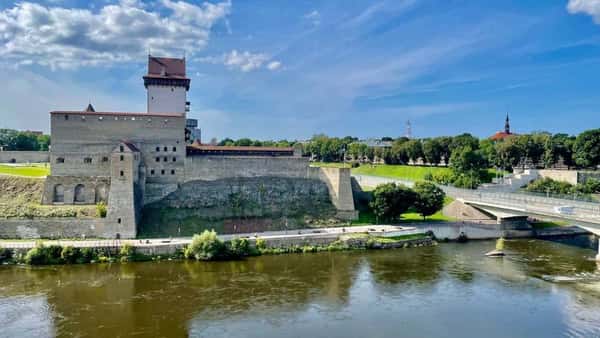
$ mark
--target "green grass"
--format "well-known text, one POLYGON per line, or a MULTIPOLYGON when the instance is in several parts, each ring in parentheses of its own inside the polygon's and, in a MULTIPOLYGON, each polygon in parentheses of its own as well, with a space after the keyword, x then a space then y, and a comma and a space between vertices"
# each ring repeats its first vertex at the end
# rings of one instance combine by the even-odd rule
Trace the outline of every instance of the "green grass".
POLYGON ((310 165, 313 166, 317 167, 336 168, 349 168, 352 166, 348 163, 330 162, 311 162, 310 165))
POLYGON ((424 179, 426 173, 431 172, 432 174, 438 172, 450 172, 450 169, 446 167, 433 167, 419 166, 397 165, 370 165, 363 165, 357 168, 352 169, 352 174, 360 174, 386 177, 404 179, 416 181, 424 179))
MULTIPOLYGON (((443 222, 456 221, 452 218, 444 215, 441 210, 436 213, 423 219, 423 217, 412 208, 405 213, 401 215, 401 220, 397 223, 404 223, 427 222, 443 222)), ((359 218, 356 220, 351 222, 352 225, 361 225, 378 224, 382 224, 382 222, 378 222, 375 216, 371 210, 360 210, 359 213, 359 218)), ((448 205, 454 201, 451 197, 446 196, 444 202, 444 206, 448 205)))
POLYGON ((565 221, 543 221, 541 222, 536 222, 530 223, 533 228, 536 229, 545 229, 558 227, 567 226, 569 225, 569 223, 565 221))
POLYGON ((40 165, 32 164, 33 165, 22 166, 0 165, 0 174, 7 175, 17 176, 32 177, 45 177, 49 175, 50 169, 49 165, 39 164, 40 165))

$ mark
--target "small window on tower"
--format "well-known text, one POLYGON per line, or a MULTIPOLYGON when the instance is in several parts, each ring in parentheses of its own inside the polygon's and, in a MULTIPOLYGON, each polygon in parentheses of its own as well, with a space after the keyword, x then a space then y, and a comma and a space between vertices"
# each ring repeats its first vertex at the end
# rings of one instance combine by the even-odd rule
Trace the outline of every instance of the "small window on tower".
POLYGON ((172 161, 175 162, 176 162, 176 157, 173 157, 172 161))
POLYGON ((167 162, 168 160, 167 156, 166 158, 165 156, 163 159, 164 162, 167 162))
POLYGON ((120 171, 120 176, 123 177, 124 175, 124 171, 120 171))
POLYGON ((163 170, 165 169, 161 170, 161 175, 165 175, 165 170, 163 170))
POLYGON ((167 152, 168 150, 169 149, 165 146, 163 149, 163 151, 167 152))
POLYGON ((124 156, 122 155, 120 155, 120 161, 124 161, 124 156))
POLYGON ((171 175, 175 175, 175 170, 171 170, 171 175))
POLYGON ((120 152, 124 152, 124 147, 122 144, 120 147, 120 152))
POLYGON ((155 171, 153 168, 150 172, 151 175, 155 175, 155 171))
POLYGON ((176 152, 177 150, 176 146, 175 148, 174 146, 172 149, 173 152, 176 152))
POLYGON ((60 157, 56 159, 56 163, 63 163, 65 162, 64 158, 60 157))
POLYGON ((102 162, 108 162, 108 157, 103 157, 102 160, 102 162))
POLYGON ((69 120, 69 115, 66 115, 64 116, 65 120, 69 120))
POLYGON ((156 162, 160 162, 160 157, 156 157, 156 162))
POLYGON ((156 148, 156 152, 160 152, 160 147, 157 146, 156 148))

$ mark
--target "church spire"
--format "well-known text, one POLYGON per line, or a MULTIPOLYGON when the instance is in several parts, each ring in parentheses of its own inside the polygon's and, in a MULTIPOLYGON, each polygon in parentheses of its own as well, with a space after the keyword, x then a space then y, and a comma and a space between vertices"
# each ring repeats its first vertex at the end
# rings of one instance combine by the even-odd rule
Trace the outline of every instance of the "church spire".
POLYGON ((507 112, 505 123, 505 133, 509 134, 511 133, 510 130, 510 125, 509 116, 507 112))

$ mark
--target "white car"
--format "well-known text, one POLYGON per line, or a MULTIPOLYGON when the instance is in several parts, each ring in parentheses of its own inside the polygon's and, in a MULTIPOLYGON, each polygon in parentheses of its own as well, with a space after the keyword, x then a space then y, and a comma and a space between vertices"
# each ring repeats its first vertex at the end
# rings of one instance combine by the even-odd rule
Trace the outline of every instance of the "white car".
POLYGON ((556 206, 555 208, 554 206, 554 211, 559 214, 568 215, 573 215, 574 213, 574 207, 572 206, 556 206))

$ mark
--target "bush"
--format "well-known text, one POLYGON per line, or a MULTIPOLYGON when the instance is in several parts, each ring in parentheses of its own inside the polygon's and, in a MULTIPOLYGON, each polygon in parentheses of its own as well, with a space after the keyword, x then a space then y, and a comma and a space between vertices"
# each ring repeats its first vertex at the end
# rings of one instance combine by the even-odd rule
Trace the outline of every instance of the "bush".
POLYGON ((134 247, 129 244, 125 244, 123 245, 122 245, 119 251, 120 259, 123 262, 131 261, 135 259, 136 253, 135 247, 134 247))
POLYGON ((107 207, 105 203, 101 201, 102 202, 97 203, 96 207, 97 217, 104 218, 106 217, 107 213, 107 207))
POLYGON ((82 257, 82 256, 81 252, 79 248, 75 248, 71 246, 66 246, 62 248, 61 254, 61 258, 65 263, 70 264, 75 264, 80 262, 82 257))
POLYGON ((434 181, 434 177, 432 173, 429 171, 424 174, 423 179, 426 181, 434 181))
POLYGON ((192 241, 186 248, 184 252, 185 257, 189 259, 192 258, 198 260, 215 260, 224 258, 226 255, 226 248, 223 242, 217 238, 217 233, 213 230, 209 231, 205 230, 202 234, 193 236, 192 241))
POLYGON ((239 258, 248 256, 252 254, 252 251, 248 240, 244 238, 245 239, 239 239, 237 238, 232 240, 227 243, 227 253, 230 258, 239 258))
POLYGON ((61 252, 62 254, 62 247, 54 245, 45 247, 42 242, 38 242, 34 248, 30 249, 27 253, 25 257, 25 263, 31 265, 47 265, 58 264, 62 263, 61 252))
POLYGON ((266 242, 265 240, 261 238, 257 238, 256 241, 256 248, 260 250, 263 250, 267 248, 266 242))
POLYGON ((455 176, 452 172, 448 171, 439 171, 432 174, 432 178, 431 180, 436 183, 443 185, 450 185, 454 182, 455 178, 455 176))
POLYGON ((373 192, 373 199, 369 204, 378 220, 387 221, 395 221, 412 206, 416 198, 416 193, 409 188, 402 185, 397 185, 394 183, 387 183, 378 186, 373 192))
POLYGON ((13 255, 13 251, 7 248, 0 248, 0 263, 6 262, 12 259, 13 255))
POLYGON ((79 259, 76 263, 89 263, 98 259, 97 254, 95 250, 91 248, 86 247, 80 249, 80 255, 79 259))

